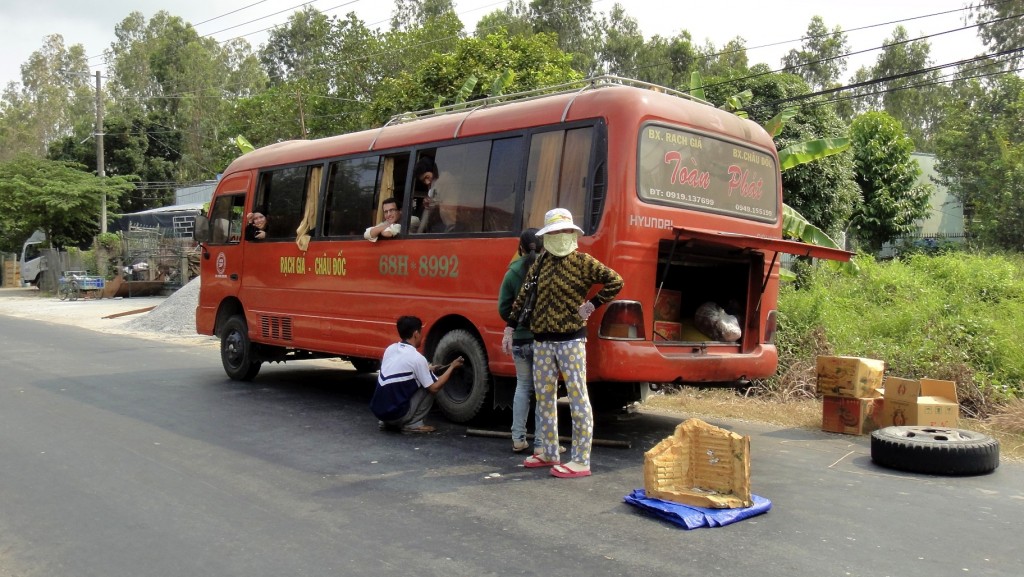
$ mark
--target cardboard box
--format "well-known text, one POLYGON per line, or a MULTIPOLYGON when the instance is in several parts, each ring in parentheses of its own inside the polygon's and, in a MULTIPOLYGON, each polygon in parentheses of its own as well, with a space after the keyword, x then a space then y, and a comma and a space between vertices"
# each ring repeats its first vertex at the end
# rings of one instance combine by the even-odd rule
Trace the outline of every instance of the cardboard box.
POLYGON ((832 396, 824 396, 823 403, 822 430, 832 432, 855 435, 864 435, 881 427, 883 416, 884 398, 855 398, 832 396))
POLYGON ((716 427, 698 419, 689 419, 676 427, 673 434, 645 453, 643 475, 646 494, 659 499, 705 508, 739 508, 752 506, 750 483, 750 437, 716 427))
POLYGON ((682 325, 678 322, 658 321, 654 321, 654 332, 653 341, 679 341, 681 338, 682 325))
POLYGON ((885 400, 885 408, 883 414, 882 426, 933 426, 954 428, 958 426, 959 406, 955 382, 923 378, 918 380, 890 377, 885 380, 884 396, 885 400))
POLYGON ((654 321, 660 321, 677 322, 680 320, 681 300, 682 296, 680 291, 663 289, 658 292, 656 288, 656 299, 654 311, 654 321))
POLYGON ((884 361, 873 359, 855 357, 833 356, 818 356, 817 361, 817 392, 822 395, 855 398, 874 398, 882 396, 878 390, 881 386, 885 367, 884 361))

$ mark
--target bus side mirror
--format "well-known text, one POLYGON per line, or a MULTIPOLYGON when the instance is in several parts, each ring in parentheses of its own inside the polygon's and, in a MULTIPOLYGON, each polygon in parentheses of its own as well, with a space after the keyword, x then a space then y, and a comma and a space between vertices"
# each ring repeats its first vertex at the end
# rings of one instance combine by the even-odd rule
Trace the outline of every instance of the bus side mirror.
POLYGON ((209 219, 204 215, 201 214, 196 216, 193 231, 193 239, 203 248, 203 257, 208 260, 210 255, 205 245, 210 241, 210 232, 209 219))

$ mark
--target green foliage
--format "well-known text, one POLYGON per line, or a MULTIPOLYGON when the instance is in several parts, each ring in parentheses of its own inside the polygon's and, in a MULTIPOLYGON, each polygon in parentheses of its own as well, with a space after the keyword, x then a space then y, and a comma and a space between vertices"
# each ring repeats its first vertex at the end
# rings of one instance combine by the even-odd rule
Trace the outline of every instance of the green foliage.
POLYGON ((694 71, 691 73, 689 89, 691 95, 702 100, 706 100, 706 96, 703 88, 704 84, 702 76, 699 71, 694 71))
POLYGON ((106 232, 108 233, 100 233, 96 238, 98 244, 106 250, 112 252, 120 251, 121 245, 121 237, 116 233, 106 232))
POLYGON ((1024 321, 1024 258, 1020 254, 987 256, 967 253, 948 253, 935 256, 918 255, 883 263, 860 257, 861 274, 855 277, 839 274, 824 267, 814 267, 799 289, 789 285, 780 287, 778 344, 782 368, 798 362, 812 362, 817 354, 853 355, 886 360, 887 374, 910 378, 930 377, 957 381, 964 409, 982 414, 988 405, 1011 396, 1024 396, 1024 350, 1020 346, 1020 327, 1024 321))
POLYGON ((1012 51, 1005 57, 1005 65, 1007 69, 1016 69, 1024 56, 1020 50, 1024 43, 1024 28, 1021 24, 1020 15, 1024 13, 1024 0, 1009 0, 998 2, 977 2, 971 4, 972 16, 976 23, 985 25, 979 27, 978 34, 990 52, 1012 51))
POLYGON ((107 51, 109 78, 106 88, 114 101, 112 113, 122 112, 125 118, 161 118, 162 127, 148 132, 151 138, 162 139, 165 134, 178 134, 180 162, 175 163, 175 180, 184 181, 212 178, 222 169, 221 160, 224 148, 231 144, 222 134, 233 99, 248 95, 265 87, 268 79, 245 40, 237 39, 222 44, 210 37, 200 36, 188 22, 161 10, 148 20, 140 13, 134 12, 117 25, 115 32, 117 39, 107 51))
MULTIPOLYGON (((181 131, 167 129, 168 118, 155 111, 145 115, 138 111, 114 112, 104 118, 104 171, 107 176, 124 176, 141 182, 133 194, 123 196, 120 203, 108 206, 110 212, 130 213, 173 204, 174 190, 173 184, 181 158, 182 136, 181 131)), ((96 171, 96 144, 94 138, 83 142, 76 136, 69 136, 50 144, 48 157, 52 160, 68 161, 84 165, 91 173, 96 171)))
POLYGON ((556 39, 557 47, 569 56, 572 68, 585 76, 589 76, 599 72, 599 64, 596 56, 601 50, 601 36, 598 30, 598 20, 592 8, 592 0, 531 0, 530 5, 530 20, 534 26, 534 32, 552 34, 556 39))
POLYGON ((778 151, 781 172, 803 164, 843 152, 850 147, 850 138, 824 138, 799 143, 789 146, 782 150, 778 151))
POLYGON ((763 125, 765 129, 773 138, 779 135, 787 122, 788 122, 798 114, 799 110, 797 107, 787 107, 763 125))
POLYGON ((836 235, 844 230, 859 196, 856 184, 853 180, 851 157, 848 153, 827 154, 843 147, 848 127, 837 115, 831 105, 813 100, 794 107, 780 101, 809 93, 807 85, 801 78, 790 74, 765 73, 747 78, 732 80, 718 78, 708 80, 703 89, 710 102, 725 102, 734 91, 749 91, 753 96, 747 108, 750 118, 766 126, 780 152, 780 161, 785 163, 782 174, 784 202, 795 209, 827 234, 836 235))
POLYGON ((801 46, 801 50, 791 49, 782 60, 783 65, 802 77, 813 89, 819 90, 838 82, 842 73, 846 67, 846 55, 851 51, 846 36, 838 25, 830 32, 822 18, 815 14, 809 25, 801 46))
MULTIPOLYGON (((808 221, 796 211, 787 205, 783 204, 783 236, 797 239, 809 244, 843 250, 841 246, 826 234, 808 221)), ((855 259, 843 262, 828 261, 828 265, 843 271, 848 274, 857 274, 859 270, 855 259)), ((795 280, 788 273, 783 280, 795 280)))
POLYGON ((132 189, 133 185, 124 177, 100 178, 83 170, 82 166, 71 163, 45 160, 27 155, 22 155, 11 161, 0 163, 0 245, 9 250, 20 245, 36 229, 44 230, 53 247, 87 246, 98 230, 101 199, 104 194, 115 201, 122 194, 132 189))
POLYGON ((234 141, 240 152, 243 155, 256 149, 245 137, 241 135, 237 135, 234 141))
POLYGON ((21 67, 22 81, 21 86, 11 83, 5 88, 0 106, 0 161, 13 160, 20 152, 40 156, 45 154, 47 146, 56 139, 73 134, 79 134, 79 140, 90 132, 95 120, 95 95, 84 47, 80 43, 66 48, 62 35, 56 34, 46 37, 40 50, 35 51, 21 67))
POLYGON ((553 36, 546 34, 536 34, 529 37, 509 37, 504 29, 483 38, 471 37, 458 39, 453 51, 446 53, 436 53, 417 64, 415 70, 384 80, 379 87, 373 104, 375 123, 379 125, 395 114, 456 104, 461 97, 466 103, 489 95, 487 89, 503 83, 509 70, 515 71, 506 87, 508 93, 513 93, 562 83, 583 77, 571 69, 569 56, 558 50, 553 36), (472 91, 467 95, 463 90, 473 78, 472 91))
POLYGON ((872 67, 858 70, 854 80, 860 82, 871 79, 890 79, 883 82, 874 82, 854 90, 854 112, 859 113, 881 109, 899 121, 919 152, 932 152, 933 128, 937 122, 941 103, 945 98, 948 91, 941 83, 943 73, 938 70, 919 72, 934 66, 930 54, 930 45, 926 39, 911 40, 906 29, 897 25, 892 36, 884 41, 884 47, 872 67))
POLYGON ((977 245, 1019 251, 1024 245, 1024 122, 1024 80, 1014 74, 1006 74, 984 86, 976 80, 960 82, 955 87, 956 97, 947 104, 945 117, 936 136, 937 166, 941 183, 963 204, 967 231, 977 245))
POLYGON ((920 168, 912 157, 913 143, 906 135, 898 122, 884 112, 870 112, 856 118, 851 126, 856 181, 862 192, 862 202, 855 210, 850 224, 859 237, 874 253, 886 242, 915 231, 916 221, 928 214, 931 185, 917 185, 920 168))

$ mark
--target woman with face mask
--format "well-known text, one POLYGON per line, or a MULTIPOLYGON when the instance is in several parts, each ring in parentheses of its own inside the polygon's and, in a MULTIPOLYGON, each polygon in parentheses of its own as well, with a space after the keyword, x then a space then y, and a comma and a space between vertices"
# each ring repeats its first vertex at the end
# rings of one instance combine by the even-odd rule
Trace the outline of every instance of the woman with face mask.
POLYGON ((511 350, 513 335, 524 308, 530 308, 527 323, 534 336, 533 359, 533 375, 537 401, 538 429, 535 434, 543 446, 543 451, 524 460, 525 467, 551 467, 551 474, 557 477, 570 478, 589 476, 593 426, 593 417, 586 386, 586 322, 596 308, 612 300, 622 288, 623 281, 620 275, 591 256, 577 251, 577 237, 584 232, 573 223, 573 216, 567 209, 557 208, 546 212, 544 226, 537 233, 542 239, 547 254, 532 266, 512 308, 503 339, 503 349, 511 350), (571 461, 561 465, 558 447, 557 408, 556 404, 558 376, 564 376, 571 408, 572 424, 571 461), (603 286, 591 300, 585 300, 593 285, 603 286))

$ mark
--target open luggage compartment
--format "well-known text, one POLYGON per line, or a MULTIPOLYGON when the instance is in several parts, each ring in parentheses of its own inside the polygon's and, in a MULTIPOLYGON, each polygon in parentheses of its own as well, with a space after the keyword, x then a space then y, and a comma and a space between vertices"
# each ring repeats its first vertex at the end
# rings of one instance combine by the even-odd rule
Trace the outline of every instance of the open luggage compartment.
POLYGON ((764 261, 761 252, 702 243, 681 243, 672 248, 672 241, 662 241, 659 246, 657 285, 653 288, 656 299, 652 338, 656 344, 671 346, 727 347, 740 351, 755 346, 758 333, 758 316, 757 311, 764 268, 764 261), (742 335, 736 340, 726 340, 716 337, 713 331, 707 330, 707 313, 713 306, 705 303, 712 303, 735 317, 742 335))

